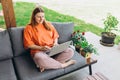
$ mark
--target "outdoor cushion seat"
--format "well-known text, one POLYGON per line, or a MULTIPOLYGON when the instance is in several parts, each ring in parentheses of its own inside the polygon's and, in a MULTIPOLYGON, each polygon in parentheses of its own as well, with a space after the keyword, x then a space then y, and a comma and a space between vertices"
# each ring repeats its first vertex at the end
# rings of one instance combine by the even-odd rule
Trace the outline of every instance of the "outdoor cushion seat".
POLYGON ((76 64, 70 66, 65 68, 65 73, 68 73, 77 69, 79 69, 83 67, 84 64, 85 66, 86 62, 86 61, 84 57, 79 54, 79 53, 75 51, 75 53, 73 57, 71 58, 75 60, 76 60, 76 64))
POLYGON ((16 57, 14 59, 17 72, 18 76, 19 76, 20 80, 46 80, 51 79, 55 77, 57 77, 63 74, 68 73, 81 67, 85 64, 85 59, 76 52, 75 53, 72 59, 76 60, 76 64, 70 66, 64 69, 50 70, 46 70, 43 72, 41 72, 37 69, 35 64, 34 63, 34 62, 31 57, 27 55, 16 57), (23 65, 21 67, 21 64, 25 64, 23 65))
POLYGON ((13 57, 13 52, 12 51, 11 44, 8 32, 6 30, 1 32, 0 33, 0 46, 1 44, 0 49, 0 60, 2 60, 9 59, 13 57))
POLYGON ((14 69, 12 60, 13 56, 12 47, 11 49, 11 44, 8 32, 7 31, 6 29, 5 31, 1 31, 0 34, 0 46, 1 44, 0 49, 0 80, 17 80, 16 77, 14 69))
POLYGON ((61 43, 65 42, 69 40, 71 40, 71 34, 73 33, 74 27, 74 23, 70 22, 52 22, 52 24, 56 29, 58 31, 59 37, 58 42, 61 43))
POLYGON ((13 64, 11 59, 7 59, 9 60, 1 60, 0 63, 0 80, 17 80, 14 69, 13 64))
MULTIPOLYGON (((50 79, 52 80, 64 75, 71 72, 75 71, 84 67, 89 66, 89 70, 91 74, 92 73, 91 64, 86 64, 86 62, 85 58, 80 55, 80 54, 75 51, 75 53, 72 58, 72 59, 76 60, 76 62, 75 64, 65 68, 64 69, 46 70, 44 72, 40 72, 36 66, 33 60, 30 55, 30 51, 25 49, 23 43, 23 33, 24 27, 13 27, 15 28, 10 28, 4 31, 0 32, 0 65, 0 80, 50 80, 50 79)), ((73 32, 74 28, 74 24, 70 22, 52 22, 52 23, 55 27, 58 32, 60 37, 59 36, 58 42, 61 43, 71 40, 71 35, 73 32)))
POLYGON ((27 55, 28 56, 25 55, 23 56, 21 56, 14 58, 16 68, 17 72, 18 75, 20 80, 47 80, 53 78, 62 74, 64 74, 64 69, 50 70, 45 70, 44 72, 40 72, 36 67, 31 57, 27 55))
POLYGON ((23 45, 23 33, 24 27, 19 27, 17 28, 12 28, 8 29, 10 35, 11 41, 13 48, 13 54, 16 58, 16 56, 24 55, 25 52, 26 54, 27 50, 26 51, 23 45))

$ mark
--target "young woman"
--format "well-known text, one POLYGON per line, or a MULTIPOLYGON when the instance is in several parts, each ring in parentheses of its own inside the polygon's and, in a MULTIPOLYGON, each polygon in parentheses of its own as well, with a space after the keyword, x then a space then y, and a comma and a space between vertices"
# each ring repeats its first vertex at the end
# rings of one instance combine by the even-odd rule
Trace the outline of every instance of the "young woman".
POLYGON ((25 48, 30 48, 30 52, 32 57, 34 61, 37 66, 38 67, 39 67, 41 72, 45 70, 46 69, 53 69, 64 68, 75 63, 75 60, 71 60, 71 59, 74 54, 73 49, 69 48, 57 55, 53 57, 49 57, 46 53, 46 50, 48 50, 55 45, 58 45, 58 39, 59 35, 54 27, 51 23, 46 21, 45 18, 45 14, 42 8, 38 7, 33 10, 30 23, 28 24, 24 30, 24 44, 25 48))

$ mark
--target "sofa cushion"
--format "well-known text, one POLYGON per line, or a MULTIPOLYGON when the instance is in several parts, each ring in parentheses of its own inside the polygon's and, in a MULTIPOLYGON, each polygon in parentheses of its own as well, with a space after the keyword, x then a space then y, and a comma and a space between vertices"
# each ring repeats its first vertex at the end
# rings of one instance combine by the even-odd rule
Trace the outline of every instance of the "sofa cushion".
POLYGON ((76 64, 70 66, 65 68, 65 73, 69 73, 69 72, 80 69, 86 66, 87 65, 86 60, 83 56, 80 56, 82 55, 77 52, 75 52, 74 57, 73 55, 72 59, 76 60, 76 64))
POLYGON ((13 49, 14 55, 14 56, 18 56, 23 54, 26 53, 27 50, 24 49, 23 40, 23 29, 25 28, 21 27, 17 27, 19 28, 12 28, 8 29, 10 36, 13 49))
POLYGON ((30 56, 21 56, 14 58, 16 68, 18 76, 20 80, 49 80, 50 78, 54 78, 55 77, 63 74, 64 73, 64 69, 50 70, 46 70, 43 72, 39 72, 34 63, 30 56), (20 65, 23 64, 22 66, 20 65))
POLYGON ((9 35, 7 31, 5 30, 6 31, 1 31, 0 34, 0 60, 11 58, 13 55, 10 41, 9 35))
POLYGON ((13 67, 12 60, 10 59, 8 60, 4 60, 0 61, 0 80, 17 80, 16 77, 15 72, 13 67))
POLYGON ((52 22, 53 26, 55 27, 58 32, 60 37, 59 36, 58 42, 61 43, 68 41, 71 39, 71 34, 73 33, 74 27, 74 23, 70 22, 52 22))

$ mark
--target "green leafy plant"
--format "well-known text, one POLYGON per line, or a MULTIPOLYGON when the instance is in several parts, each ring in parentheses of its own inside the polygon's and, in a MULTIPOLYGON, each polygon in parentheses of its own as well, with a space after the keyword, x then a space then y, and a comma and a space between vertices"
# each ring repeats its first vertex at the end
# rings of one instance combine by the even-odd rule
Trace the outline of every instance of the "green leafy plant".
POLYGON ((91 53, 98 54, 97 49, 98 48, 96 48, 91 44, 89 44, 82 49, 85 53, 91 53))
POLYGON ((81 46, 86 44, 82 43, 86 41, 86 38, 82 35, 84 35, 84 31, 82 34, 79 30, 74 32, 73 31, 72 37, 73 45, 77 47, 81 47, 81 46))
POLYGON ((104 18, 104 32, 109 32, 109 35, 112 36, 111 31, 114 30, 118 30, 117 24, 119 23, 119 22, 116 17, 112 15, 111 15, 109 12, 107 16, 105 20, 104 18))
POLYGON ((117 35, 115 41, 117 45, 120 44, 120 35, 117 35))
POLYGON ((118 38, 115 37, 117 36, 116 33, 119 32, 118 26, 117 26, 119 22, 116 17, 112 15, 109 13, 108 14, 106 18, 106 20, 105 18, 103 24, 104 22, 104 30, 101 34, 101 38, 100 43, 105 46, 110 46, 110 47, 114 46, 114 42, 115 44, 120 42, 117 41, 119 41, 118 38))
POLYGON ((90 53, 98 54, 97 49, 98 48, 96 48, 91 44, 89 44, 89 43, 84 36, 85 32, 82 32, 82 34, 79 30, 77 31, 72 34, 72 38, 73 44, 74 46, 80 49, 80 52, 83 51, 85 56, 88 52, 89 53, 92 54, 90 53))

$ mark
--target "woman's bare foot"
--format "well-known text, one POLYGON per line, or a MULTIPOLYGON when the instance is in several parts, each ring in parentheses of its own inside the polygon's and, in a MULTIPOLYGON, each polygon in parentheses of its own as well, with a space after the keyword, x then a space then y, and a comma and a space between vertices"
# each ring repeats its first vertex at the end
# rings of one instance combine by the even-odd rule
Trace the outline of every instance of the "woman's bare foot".
POLYGON ((44 68, 40 68, 40 72, 43 72, 45 69, 44 68))
POLYGON ((62 64, 62 68, 64 68, 71 65, 76 63, 76 60, 70 60, 67 62, 62 64))

